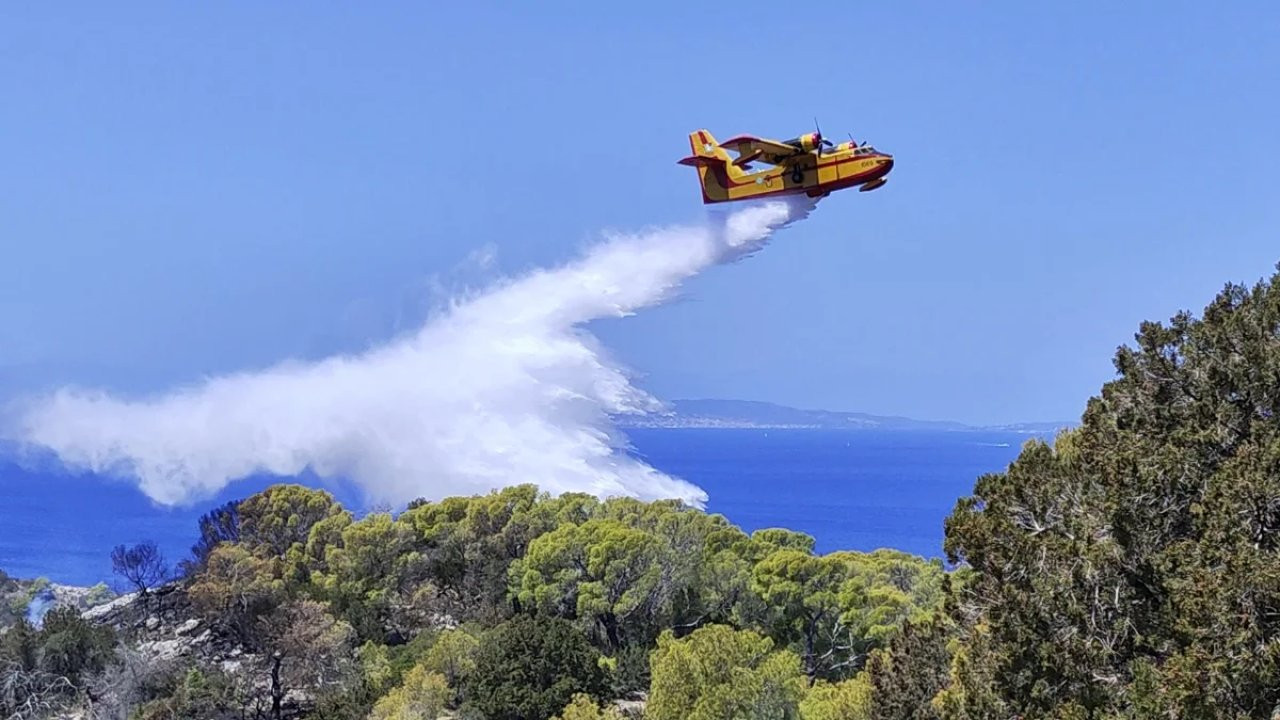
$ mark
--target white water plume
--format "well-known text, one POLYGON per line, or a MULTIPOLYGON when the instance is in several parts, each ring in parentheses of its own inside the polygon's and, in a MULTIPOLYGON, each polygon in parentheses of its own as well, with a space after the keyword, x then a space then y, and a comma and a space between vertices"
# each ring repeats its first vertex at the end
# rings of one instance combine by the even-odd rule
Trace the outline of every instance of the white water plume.
POLYGON ((612 414, 655 411, 661 403, 633 385, 625 371, 607 358, 583 324, 595 319, 624 316, 667 299, 684 280, 713 265, 737 259, 762 247, 774 230, 807 214, 813 201, 792 199, 749 206, 709 220, 705 224, 608 237, 568 264, 504 281, 443 311, 414 333, 361 354, 332 357, 312 363, 287 362, 268 369, 217 377, 151 398, 131 399, 69 387, 21 406, 10 437, 28 446, 50 449, 69 467, 135 478, 143 492, 161 504, 181 504, 209 496, 235 480, 258 473, 292 477, 308 470, 322 477, 353 479, 374 502, 401 503, 414 498, 478 493, 518 483, 534 483, 549 492, 582 491, 604 496, 625 495, 647 499, 675 497, 700 505, 707 497, 698 487, 658 471, 626 453, 626 440, 609 420, 612 414))

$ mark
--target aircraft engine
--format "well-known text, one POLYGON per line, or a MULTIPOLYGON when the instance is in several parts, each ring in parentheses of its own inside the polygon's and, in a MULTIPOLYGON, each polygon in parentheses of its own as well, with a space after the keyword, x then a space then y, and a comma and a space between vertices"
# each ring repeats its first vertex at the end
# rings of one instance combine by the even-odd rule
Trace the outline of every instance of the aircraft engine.
POLYGON ((822 135, 818 132, 812 132, 784 141, 786 144, 796 148, 802 152, 809 152, 819 147, 822 143, 822 135))

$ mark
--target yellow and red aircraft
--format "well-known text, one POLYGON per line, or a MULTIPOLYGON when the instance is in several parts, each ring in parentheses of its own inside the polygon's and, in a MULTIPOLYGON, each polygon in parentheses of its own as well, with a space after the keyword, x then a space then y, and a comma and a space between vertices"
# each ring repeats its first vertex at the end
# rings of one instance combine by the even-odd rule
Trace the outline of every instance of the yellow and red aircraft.
POLYGON ((878 151, 866 144, 859 145, 852 141, 836 145, 822 137, 820 130, 785 141, 779 141, 742 134, 720 144, 707 130, 696 130, 689 137, 693 154, 678 163, 696 167, 700 178, 704 203, 716 203, 779 195, 804 193, 811 197, 823 197, 836 190, 857 186, 864 192, 883 186, 894 163, 892 156, 878 151), (752 169, 751 164, 757 162, 771 166, 757 171, 752 169))

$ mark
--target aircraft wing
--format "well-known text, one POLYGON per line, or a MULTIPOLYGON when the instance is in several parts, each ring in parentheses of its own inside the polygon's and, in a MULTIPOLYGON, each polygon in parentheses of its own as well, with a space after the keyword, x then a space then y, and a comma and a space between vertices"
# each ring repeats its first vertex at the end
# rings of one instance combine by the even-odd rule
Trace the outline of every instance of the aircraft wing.
POLYGON ((758 160, 772 164, 783 164, 788 158, 806 155, 807 153, 791 145, 773 140, 747 135, 740 135, 719 144, 721 148, 738 153, 740 162, 744 158, 749 158, 753 161, 758 160))

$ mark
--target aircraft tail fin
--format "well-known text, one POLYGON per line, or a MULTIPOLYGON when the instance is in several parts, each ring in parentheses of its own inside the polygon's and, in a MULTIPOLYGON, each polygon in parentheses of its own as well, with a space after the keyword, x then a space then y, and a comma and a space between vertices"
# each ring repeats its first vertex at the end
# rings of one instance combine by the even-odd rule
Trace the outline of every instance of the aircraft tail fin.
POLYGON ((743 172, 739 167, 733 164, 728 153, 720 146, 708 130, 698 130, 690 133, 689 137, 692 154, 678 161, 681 164, 697 168, 702 187, 703 199, 705 203, 715 202, 728 199, 729 178, 741 176, 743 172))
POLYGON ((727 152, 720 148, 717 142, 708 130, 696 130, 689 135, 691 149, 693 154, 680 160, 680 164, 698 167, 705 167, 720 163, 727 163, 730 159, 727 152))

